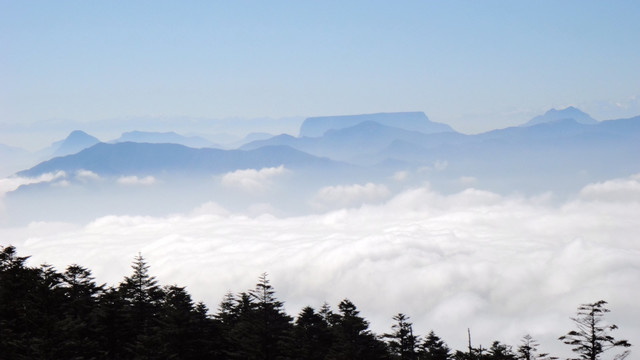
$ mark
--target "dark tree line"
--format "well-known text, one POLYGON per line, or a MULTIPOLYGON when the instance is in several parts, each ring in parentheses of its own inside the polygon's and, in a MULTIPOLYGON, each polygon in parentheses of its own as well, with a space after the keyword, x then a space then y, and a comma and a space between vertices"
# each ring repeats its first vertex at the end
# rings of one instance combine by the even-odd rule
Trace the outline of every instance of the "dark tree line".
MULTIPOLYGON (((174 285, 161 287, 149 272, 149 267, 139 254, 132 263, 132 274, 115 287, 96 283, 89 269, 76 265, 68 266, 62 274, 47 264, 36 267, 26 266, 27 257, 19 257, 14 246, 0 247, 0 359, 119 359, 284 359, 336 360, 343 359, 463 360, 549 360, 555 358, 538 351, 538 343, 527 334, 516 348, 496 341, 489 348, 477 347, 454 351, 432 331, 425 336, 415 335, 409 317, 401 312, 392 318, 395 322, 388 333, 378 335, 369 330, 369 322, 361 316, 355 305, 347 299, 340 302, 335 310, 326 303, 318 309, 307 306, 294 318, 286 313, 266 275, 260 276, 254 289, 236 294, 228 293, 212 315, 203 303, 195 303, 185 288, 174 285)), ((631 346, 626 340, 615 340, 609 333, 617 327, 602 324, 606 301, 581 305, 574 322, 578 328, 559 339, 573 347, 580 359, 597 360, 605 350, 631 346)), ((615 358, 621 359, 629 355, 627 350, 615 358)))

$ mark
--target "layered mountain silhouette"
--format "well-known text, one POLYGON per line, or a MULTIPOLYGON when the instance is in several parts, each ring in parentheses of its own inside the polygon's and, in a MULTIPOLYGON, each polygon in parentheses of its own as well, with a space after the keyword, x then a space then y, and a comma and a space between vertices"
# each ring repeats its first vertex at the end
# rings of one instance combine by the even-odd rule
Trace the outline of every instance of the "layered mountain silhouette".
POLYGON ((568 120, 570 119, 582 124, 596 124, 597 120, 594 119, 589 115, 574 107, 571 106, 561 110, 553 109, 546 112, 545 114, 534 117, 522 126, 530 126, 550 122, 561 120, 568 120))
MULTIPOLYGON (((571 118, 552 119, 559 111, 545 113, 547 120, 534 125, 510 127, 474 135, 465 135, 452 130, 434 133, 407 129, 412 126, 406 121, 381 123, 376 121, 366 120, 370 115, 348 117, 355 125, 345 127, 343 122, 336 124, 333 119, 323 123, 305 122, 307 129, 299 132, 310 134, 322 132, 320 136, 293 136, 284 134, 250 142, 237 150, 226 150, 207 148, 192 148, 180 144, 128 142, 110 144, 99 143, 78 153, 51 159, 18 174, 26 176, 34 176, 59 170, 72 172, 83 169, 107 175, 192 174, 217 174, 240 169, 258 169, 283 165, 291 169, 317 169, 328 179, 341 171, 343 176, 353 176, 348 181, 387 181, 390 171, 429 169, 429 181, 449 182, 462 177, 472 177, 484 180, 487 188, 510 187, 514 189, 528 186, 543 188, 578 179, 593 181, 628 175, 640 172, 640 117, 597 122, 590 124, 571 118)), ((69 145, 59 149, 71 149, 72 143, 81 146, 82 142, 70 141, 77 138, 96 141, 80 133, 68 137, 69 145)), ((576 109, 564 109, 563 114, 585 114, 576 109)), ((425 117, 411 113, 419 119, 418 123, 424 123, 425 117)), ((256 138, 264 138, 269 134, 258 134, 256 138)))
POLYGON ((241 169, 258 169, 266 167, 276 167, 282 165, 292 169, 308 167, 334 169, 345 167, 346 165, 327 159, 320 158, 283 146, 270 146, 250 151, 234 150, 223 150, 207 148, 197 149, 177 144, 160 144, 125 142, 115 144, 99 143, 76 154, 55 158, 41 163, 30 169, 17 173, 22 176, 35 176, 45 173, 60 171, 71 173, 80 170, 88 170, 101 175, 144 175, 175 172, 216 174, 241 169))
POLYGON ((197 148, 210 147, 218 147, 220 146, 203 138, 198 136, 185 136, 172 132, 156 132, 134 131, 122 133, 121 137, 112 142, 129 142, 152 143, 163 143, 180 144, 185 146, 197 148))
POLYGON ((346 128, 354 126, 364 122, 375 122, 384 125, 412 131, 418 131, 424 133, 431 133, 450 132, 454 130, 448 125, 430 121, 424 112, 397 112, 393 113, 384 113, 336 116, 316 117, 312 117, 305 119, 301 126, 299 136, 302 137, 318 137, 323 135, 326 131, 346 128))

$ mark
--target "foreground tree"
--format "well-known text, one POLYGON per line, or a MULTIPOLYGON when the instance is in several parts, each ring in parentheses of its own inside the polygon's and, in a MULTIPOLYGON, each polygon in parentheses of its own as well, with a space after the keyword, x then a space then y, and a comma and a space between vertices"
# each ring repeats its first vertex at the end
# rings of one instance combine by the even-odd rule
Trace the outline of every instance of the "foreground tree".
MULTIPOLYGON (((572 318, 578 330, 573 330, 559 338, 566 344, 573 346, 572 350, 581 356, 574 360, 598 360, 603 352, 618 347, 629 347, 632 345, 626 340, 617 340, 609 334, 611 331, 617 329, 617 325, 609 325, 603 324, 603 315, 611 311, 605 307, 606 301, 601 300, 591 304, 583 304, 578 307, 577 317, 572 318)), ((628 350, 615 356, 614 359, 619 360, 626 358, 630 352, 628 350)))

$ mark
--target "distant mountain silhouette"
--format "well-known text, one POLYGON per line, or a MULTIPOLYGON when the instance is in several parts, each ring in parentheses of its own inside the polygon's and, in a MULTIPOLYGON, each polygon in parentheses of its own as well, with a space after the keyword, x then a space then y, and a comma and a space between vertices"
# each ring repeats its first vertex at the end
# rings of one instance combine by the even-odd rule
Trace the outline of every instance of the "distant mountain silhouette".
POLYGON ((144 175, 173 172, 214 174, 243 169, 258 169, 268 167, 276 167, 282 165, 291 169, 312 167, 317 168, 337 169, 348 166, 331 160, 319 158, 285 146, 270 146, 250 151, 234 150, 223 150, 207 148, 197 149, 177 144, 160 144, 125 142, 115 144, 99 143, 76 154, 55 158, 41 163, 30 169, 17 173, 22 176, 36 176, 42 174, 61 170, 71 173, 81 169, 88 170, 101 175, 144 175))
POLYGON ((336 116, 312 117, 305 119, 300 128, 300 137, 319 137, 329 130, 337 130, 353 126, 365 122, 375 122, 387 126, 413 131, 418 131, 426 134, 431 133, 450 132, 455 131, 448 125, 430 121, 426 115, 422 112, 399 112, 395 113, 384 113, 336 116))
POLYGON ((571 106, 560 110, 552 109, 548 111, 544 114, 535 117, 521 126, 527 126, 538 125, 538 124, 562 120, 572 119, 579 123, 584 124, 596 124, 599 122, 587 114, 576 108, 571 106))
POLYGON ((249 143, 256 141, 265 140, 274 137, 274 135, 269 133, 261 132, 254 132, 248 134, 243 138, 239 140, 226 144, 229 148, 237 148, 249 143))
POLYGON ((246 150, 255 149, 265 146, 284 145, 318 156, 323 156, 342 161, 353 161, 358 158, 365 161, 357 161, 361 163, 366 163, 366 154, 372 154, 380 151, 395 141, 400 140, 416 144, 435 144, 444 141, 456 142, 456 139, 465 137, 465 135, 454 132, 449 132, 433 134, 427 134, 384 125, 373 121, 364 121, 353 126, 339 129, 328 130, 320 137, 301 137, 297 138, 289 135, 281 135, 265 140, 255 141, 241 147, 246 150))
POLYGON ((180 144, 186 146, 195 148, 212 147, 219 147, 219 145, 213 143, 201 137, 195 136, 189 136, 189 137, 178 134, 174 132, 154 132, 132 131, 123 133, 120 137, 112 142, 129 142, 152 143, 165 143, 180 144))
POLYGON ((52 149, 54 149, 52 156, 63 156, 76 153, 82 150, 92 146, 100 142, 100 140, 90 135, 83 131, 75 130, 68 135, 64 140, 54 143, 52 149))

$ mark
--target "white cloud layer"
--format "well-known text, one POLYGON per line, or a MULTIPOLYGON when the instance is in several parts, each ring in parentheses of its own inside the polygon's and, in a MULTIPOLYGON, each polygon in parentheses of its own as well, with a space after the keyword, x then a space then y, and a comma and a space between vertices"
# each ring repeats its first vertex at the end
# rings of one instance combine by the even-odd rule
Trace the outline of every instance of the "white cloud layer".
POLYGON ((364 185, 359 184, 331 186, 324 187, 319 190, 312 201, 313 206, 320 209, 331 209, 335 208, 359 206, 365 203, 375 203, 390 197, 390 192, 386 186, 381 184, 368 183, 364 185))
POLYGON ((288 172, 288 170, 282 165, 278 167, 264 168, 259 170, 253 169, 237 170, 226 174, 222 176, 221 182, 224 186, 237 188, 251 192, 262 191, 269 187, 273 178, 280 176, 288 172))
POLYGON ((117 179, 117 183, 121 184, 122 185, 152 185, 156 183, 156 180, 154 176, 148 176, 139 178, 138 176, 122 176, 117 179))
POLYGON ((78 180, 85 182, 90 181, 97 180, 101 179, 99 175, 89 170, 85 170, 81 169, 81 170, 76 171, 75 176, 78 180))
MULTIPOLYGON (((640 269, 640 200, 636 197, 640 176, 586 186, 577 198, 559 205, 531 198, 505 197, 485 191, 469 189, 457 194, 445 196, 422 187, 400 193, 382 204, 301 217, 278 218, 268 215, 252 217, 228 213, 215 204, 209 203, 189 214, 164 217, 105 216, 83 226, 48 223, 33 223, 24 228, 0 229, 0 238, 18 247, 19 255, 32 255, 32 264, 47 262, 61 269, 74 262, 91 268, 99 281, 115 284, 130 273, 130 262, 140 250, 161 283, 186 285, 196 300, 203 300, 214 310, 227 290, 238 292, 252 288, 259 274, 268 272, 279 298, 285 301, 290 313, 295 314, 305 305, 320 306, 324 300, 335 306, 342 298, 349 297, 379 332, 387 331, 393 315, 402 311, 410 316, 418 333, 425 334, 432 329, 456 349, 465 348, 466 328, 471 328, 474 344, 488 345, 496 339, 515 345, 524 334, 529 333, 540 342, 542 348, 560 356, 570 356, 569 348, 556 339, 573 328, 570 318, 579 304, 604 299, 610 303, 609 319, 621 327, 615 335, 633 341, 640 338, 640 314, 638 308, 640 269)), ((383 188, 368 186, 326 189, 325 197, 384 193, 383 188)))
POLYGON ((51 182, 66 177, 66 173, 63 171, 59 171, 54 173, 46 173, 34 178, 22 177, 14 176, 0 179, 0 199, 7 193, 15 190, 24 185, 46 182, 51 182))

